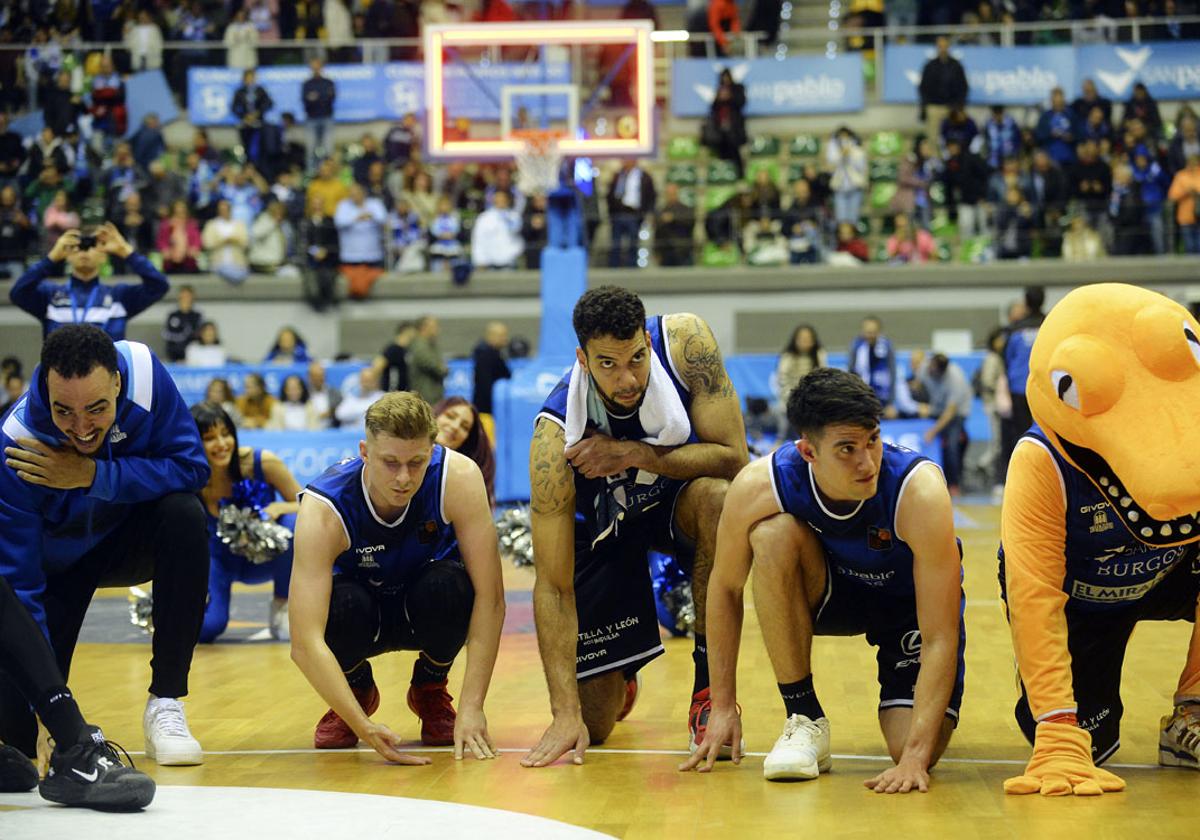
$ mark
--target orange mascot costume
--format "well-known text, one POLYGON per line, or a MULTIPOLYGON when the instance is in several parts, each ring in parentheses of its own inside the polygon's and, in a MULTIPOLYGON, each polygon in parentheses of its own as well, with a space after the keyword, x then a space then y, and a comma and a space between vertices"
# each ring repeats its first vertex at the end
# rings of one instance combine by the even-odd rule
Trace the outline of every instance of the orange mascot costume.
MULTIPOLYGON (((1128 284, 1098 284, 1071 291, 1048 315, 1033 344, 1027 393, 1035 425, 1019 442, 1010 461, 1001 524, 1001 578, 1022 686, 1016 718, 1035 749, 1024 774, 1004 783, 1010 794, 1091 795, 1124 789, 1125 781, 1098 766, 1119 747, 1120 677, 1126 644, 1137 622, 1151 620, 1197 621, 1200 579, 1200 325, 1182 306, 1156 293, 1128 284)), ((1160 735, 1160 764, 1200 769, 1200 630, 1193 626, 1186 662, 1174 698, 1174 712, 1163 719, 1160 735)))

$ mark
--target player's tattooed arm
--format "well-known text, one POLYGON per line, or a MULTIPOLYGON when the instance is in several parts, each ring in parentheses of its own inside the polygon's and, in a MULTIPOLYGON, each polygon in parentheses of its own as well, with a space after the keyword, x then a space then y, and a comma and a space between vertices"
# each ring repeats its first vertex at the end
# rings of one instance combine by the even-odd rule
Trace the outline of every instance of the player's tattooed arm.
POLYGON ((553 422, 542 419, 535 427, 530 453, 531 507, 534 514, 553 515, 573 510, 575 499, 574 475, 564 453, 565 437, 563 429, 553 422))
POLYGON ((679 364, 680 375, 693 395, 703 398, 708 397, 726 398, 732 396, 734 391, 724 366, 720 350, 712 331, 704 320, 694 314, 684 313, 671 316, 667 320, 668 344, 673 357, 679 364))

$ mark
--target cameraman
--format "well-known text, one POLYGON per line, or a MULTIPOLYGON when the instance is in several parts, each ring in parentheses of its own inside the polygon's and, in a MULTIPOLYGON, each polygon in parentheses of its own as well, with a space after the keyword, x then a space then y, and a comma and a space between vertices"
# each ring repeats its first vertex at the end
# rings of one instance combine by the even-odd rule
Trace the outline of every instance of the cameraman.
POLYGON ((168 279, 144 256, 137 253, 110 221, 88 233, 69 229, 59 237, 47 257, 30 267, 10 289, 10 302, 42 321, 44 337, 65 324, 88 323, 102 327, 115 341, 124 339, 127 320, 142 312, 165 295, 169 287, 168 279), (99 281, 100 270, 110 255, 123 259, 130 270, 141 278, 141 284, 106 284, 99 281), (70 276, 65 283, 48 280, 64 260, 69 264, 70 276))

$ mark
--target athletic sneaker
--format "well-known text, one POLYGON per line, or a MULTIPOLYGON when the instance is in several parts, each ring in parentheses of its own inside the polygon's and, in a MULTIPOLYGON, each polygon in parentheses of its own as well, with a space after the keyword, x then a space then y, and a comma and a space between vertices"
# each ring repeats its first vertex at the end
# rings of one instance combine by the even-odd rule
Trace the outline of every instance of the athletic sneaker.
POLYGON ((146 756, 161 765, 172 766, 199 765, 203 763, 203 754, 200 744, 190 733, 184 712, 184 703, 178 699, 152 697, 147 704, 143 720, 146 756))
POLYGON ((127 766, 122 762, 116 745, 106 741, 98 727, 87 727, 81 740, 67 750, 57 745, 51 755, 47 777, 38 785, 41 796, 46 800, 64 805, 84 807, 105 811, 134 811, 147 807, 155 796, 156 784, 150 777, 135 769, 126 752, 127 766))
POLYGON ((443 681, 410 686, 407 696, 407 703, 410 709, 421 721, 421 742, 427 746, 447 746, 454 744, 454 730, 456 719, 456 713, 451 701, 453 699, 447 690, 447 681, 443 681))
MULTIPOLYGON (((351 728, 333 709, 329 709, 319 721, 314 734, 314 746, 318 749, 343 749, 355 747, 359 740, 358 736, 351 728)), ((380 702, 380 692, 373 682, 367 689, 352 688, 352 692, 368 717, 378 709, 380 702)))
POLYGON ((1172 714, 1161 719, 1162 730, 1160 735, 1159 756, 1159 765, 1196 769, 1200 769, 1200 703, 1188 703, 1177 706, 1172 714))
POLYGON ((270 605, 269 620, 269 628, 271 637, 277 640, 290 641, 290 628, 288 608, 288 600, 284 598, 273 598, 270 605))
POLYGON ((23 752, 16 748, 5 744, 0 744, 0 793, 28 792, 38 785, 38 775, 37 770, 33 763, 23 752))
POLYGON ((623 705, 616 719, 618 721, 624 720, 631 712, 635 704, 640 691, 641 679, 640 672, 631 679, 626 681, 625 690, 625 697, 623 705))
POLYGON ((831 767, 830 742, 830 726, 827 717, 822 717, 814 721, 804 715, 794 714, 787 719, 783 732, 764 761, 764 777, 769 780, 799 780, 816 778, 820 772, 827 772, 831 767))
MULTIPOLYGON (((704 739, 711 708, 710 688, 706 688, 694 694, 689 713, 689 753, 695 753, 704 739)), ((732 742, 727 742, 720 747, 717 760, 728 760, 732 758, 732 742)), ((745 748, 743 739, 741 746, 743 753, 745 748)), ((739 716, 741 712, 739 704, 738 709, 739 716)))

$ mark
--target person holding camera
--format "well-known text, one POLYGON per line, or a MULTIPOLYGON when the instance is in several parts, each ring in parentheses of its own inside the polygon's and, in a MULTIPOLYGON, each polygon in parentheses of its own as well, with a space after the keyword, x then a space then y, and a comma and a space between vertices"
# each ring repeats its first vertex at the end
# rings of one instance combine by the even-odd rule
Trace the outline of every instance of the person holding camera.
POLYGON ((111 221, 86 233, 76 229, 67 230, 57 240, 47 256, 26 270, 12 287, 9 294, 10 302, 42 321, 44 337, 65 324, 88 323, 101 327, 116 341, 125 339, 126 322, 165 296, 169 286, 168 280, 144 255, 137 254, 111 221), (141 277, 141 283, 104 283, 99 280, 100 270, 110 257, 123 259, 128 270, 141 277), (66 282, 50 280, 65 260, 70 273, 66 282))

